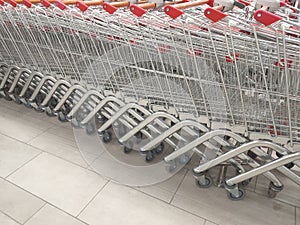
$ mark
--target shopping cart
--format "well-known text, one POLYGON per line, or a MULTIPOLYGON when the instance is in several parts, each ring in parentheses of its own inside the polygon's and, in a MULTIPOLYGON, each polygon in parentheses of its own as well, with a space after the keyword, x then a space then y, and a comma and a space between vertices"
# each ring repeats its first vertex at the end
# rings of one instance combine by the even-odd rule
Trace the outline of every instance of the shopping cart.
POLYGON ((198 187, 208 187, 214 182, 207 174, 207 170, 220 165, 222 171, 231 164, 239 174, 222 181, 231 199, 241 199, 245 194, 239 186, 248 182, 255 176, 262 174, 270 180, 269 193, 271 198, 284 187, 272 170, 276 169, 299 185, 300 178, 291 167, 299 167, 300 125, 299 117, 300 107, 300 52, 299 11, 287 3, 259 1, 251 3, 243 1, 146 2, 60 1, 27 1, 17 2, 11 0, 0 7, 0 40, 1 83, 0 90, 3 96, 41 111, 46 111, 49 116, 57 116, 62 121, 71 121, 74 126, 84 127, 89 134, 97 132, 106 144, 113 139, 112 126, 119 142, 124 145, 124 152, 129 153, 134 149, 146 155, 146 161, 151 161, 164 150, 166 144, 173 149, 163 157, 170 171, 188 162, 194 152, 201 156, 200 164, 193 169, 198 187), (97 123, 91 123, 96 117, 97 123))

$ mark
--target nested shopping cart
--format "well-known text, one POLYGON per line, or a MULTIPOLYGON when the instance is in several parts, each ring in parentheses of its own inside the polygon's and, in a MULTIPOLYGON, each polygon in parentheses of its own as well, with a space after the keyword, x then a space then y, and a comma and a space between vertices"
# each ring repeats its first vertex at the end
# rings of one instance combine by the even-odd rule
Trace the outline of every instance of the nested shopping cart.
POLYGON ((52 116, 58 116, 60 121, 70 121, 74 126, 85 128, 88 134, 98 133, 108 145, 115 138, 127 154, 135 150, 143 155, 149 164, 161 156, 167 171, 175 171, 190 160, 193 154, 197 155, 201 162, 192 170, 199 188, 206 188, 215 182, 208 174, 208 170, 220 166, 219 184, 226 188, 229 198, 237 200, 244 196, 243 186, 250 182, 253 177, 264 175, 270 182, 268 193, 272 198, 284 187, 274 170, 278 171, 299 185, 300 135, 300 55, 299 8, 288 2, 259 0, 254 2, 225 0, 171 1, 135 1, 107 2, 99 0, 88 1, 10 0, 0 3, 0 75, 0 89, 3 97, 52 116), (233 174, 224 174, 228 165, 237 171, 233 174))

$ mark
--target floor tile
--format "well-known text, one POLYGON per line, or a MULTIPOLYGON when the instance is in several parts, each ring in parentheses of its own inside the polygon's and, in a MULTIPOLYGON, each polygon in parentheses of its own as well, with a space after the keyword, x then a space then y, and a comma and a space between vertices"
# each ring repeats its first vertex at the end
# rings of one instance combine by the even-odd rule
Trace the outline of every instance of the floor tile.
POLYGON ((38 198, 19 188, 13 185, 2 179, 0 179, 0 210, 22 224, 38 211, 45 203, 41 200, 38 198))
POLYGON ((100 220, 102 225, 118 225, 122 224, 139 225, 141 224, 146 225, 180 225, 184 224, 195 225, 204 225, 204 220, 174 207, 166 203, 143 194, 131 188, 119 185, 110 182, 96 197, 81 214, 79 218, 91 225, 98 225, 100 220))
POLYGON ((209 221, 207 221, 206 220, 205 225, 218 225, 209 221))
POLYGON ((4 178, 24 164, 36 156, 41 152, 37 149, 27 145, 23 143, 0 134, 0 177, 4 178))
POLYGON ((278 201, 266 198, 266 197, 256 194, 250 191, 246 192, 246 195, 244 199, 240 201, 232 201, 227 198, 225 190, 221 188, 211 187, 207 189, 200 189, 195 184, 195 179, 193 178, 190 172, 185 178, 176 195, 172 203, 178 207, 193 213, 207 219, 220 225, 230 225, 234 224, 243 225, 253 225, 253 218, 255 218, 255 225, 291 225, 295 224, 295 212, 294 207, 278 201))
POLYGON ((0 213, 0 224, 5 225, 18 225, 20 224, 16 222, 1 212, 0 213))
POLYGON ((300 225, 300 208, 296 208, 296 225, 300 225))
MULTIPOLYGON (((51 133, 47 132, 45 132, 37 137, 30 141, 29 144, 35 147, 52 154, 66 160, 74 163, 83 167, 87 167, 87 164, 83 158, 77 147, 76 143, 64 137, 61 137, 51 133)), ((88 157, 92 154, 86 152, 86 157, 88 157)))
POLYGON ((86 205, 100 189, 104 186, 107 181, 96 174, 73 164, 46 153, 43 153, 15 173, 8 177, 9 180, 56 206, 71 214, 76 216, 86 205))
POLYGON ((74 135, 73 128, 71 126, 67 127, 59 126, 57 125, 53 127, 46 131, 52 134, 54 134, 58 136, 68 140, 72 142, 72 143, 76 143, 75 137, 74 135))
POLYGON ((25 225, 84 225, 86 224, 82 222, 75 218, 56 208, 52 206, 47 204, 27 222, 26 221, 25 225))
POLYGON ((14 138, 21 141, 26 142, 30 141, 33 138, 42 133, 46 130, 55 125, 51 123, 46 121, 38 120, 27 116, 22 112, 17 112, 10 109, 5 108, 1 108, 0 113, 0 133, 1 133, 14 138))
POLYGON ((179 171, 179 172, 169 179, 168 180, 158 184, 149 186, 141 187, 136 188, 136 189, 141 191, 152 196, 167 202, 170 202, 174 195, 177 189, 184 177, 187 171, 186 169, 183 169, 179 171))
MULTIPOLYGON (((273 173, 277 176, 284 186, 283 190, 278 193, 275 199, 277 199, 283 202, 293 205, 297 207, 300 207, 300 202, 299 185, 296 184, 290 180, 286 177, 275 171, 273 173)), ((255 192, 265 196, 267 196, 268 189, 270 181, 263 176, 259 176, 258 179, 256 187, 255 192)))

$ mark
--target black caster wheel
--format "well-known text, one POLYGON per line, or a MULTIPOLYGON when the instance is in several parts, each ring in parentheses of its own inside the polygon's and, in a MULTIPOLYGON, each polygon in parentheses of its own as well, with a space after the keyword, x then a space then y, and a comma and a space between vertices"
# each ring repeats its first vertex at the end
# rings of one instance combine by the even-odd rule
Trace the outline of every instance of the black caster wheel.
POLYGON ((19 86, 14 89, 14 94, 15 102, 18 104, 22 104, 22 102, 19 96, 20 92, 21 94, 22 88, 19 86))
POLYGON ((35 111, 39 113, 41 113, 45 111, 45 110, 38 106, 37 108, 34 108, 35 111))
POLYGON ((12 99, 9 95, 8 92, 8 88, 5 88, 4 90, 4 94, 3 98, 8 101, 12 101, 12 99))
POLYGON ((64 112, 59 112, 58 115, 58 120, 61 122, 68 122, 66 115, 67 114, 62 113, 64 112))
POLYGON ((46 96, 41 93, 38 93, 35 99, 35 103, 39 106, 41 106, 42 103, 45 97, 46 96))
POLYGON ((146 154, 146 159, 145 157, 146 162, 150 162, 154 159, 154 155, 152 151, 148 151, 146 154))
POLYGON ((54 117, 55 115, 52 110, 48 109, 46 111, 46 115, 50 117, 54 117))
MULTIPOLYGON (((290 162, 291 163, 285 164, 285 167, 289 169, 290 169, 294 167, 294 163, 290 162)), ((278 153, 280 152, 276 152, 276 156, 279 158, 283 157, 285 155, 278 153)))
POLYGON ((30 108, 32 108, 31 104, 29 102, 25 102, 27 103, 24 103, 25 107, 30 108))
POLYGON ((20 105, 21 103, 22 105, 22 102, 20 98, 20 97, 15 95, 14 97, 15 99, 15 103, 20 105))
POLYGON ((53 97, 49 100, 48 105, 51 110, 53 110, 55 108, 58 103, 57 99, 53 97))
POLYGON ((141 132, 137 132, 135 135, 137 144, 141 142, 143 137, 143 134, 141 132))
POLYGON ((90 123, 88 123, 85 128, 86 134, 91 135, 95 133, 96 131, 95 125, 90 123))
POLYGON ((272 183, 274 182, 270 182, 268 189, 268 192, 267 193, 269 198, 275 198, 279 192, 283 190, 284 186, 283 185, 281 186, 277 186, 272 183))
POLYGON ((24 96, 25 100, 29 100, 31 97, 33 93, 31 90, 28 90, 26 91, 24 96))
POLYGON ((245 195, 245 191, 240 189, 238 190, 238 194, 239 192, 238 196, 234 196, 231 192, 227 191, 227 196, 230 200, 234 201, 238 201, 243 199, 245 195))
POLYGON ((208 176, 205 176, 205 184, 200 183, 200 182, 197 178, 195 181, 196 185, 200 188, 209 188, 213 183, 212 178, 208 176))
POLYGON ((112 139, 112 135, 110 131, 106 131, 103 133, 103 137, 102 138, 104 143, 109 143, 112 139))
POLYGON ((158 155, 162 153, 164 149, 164 145, 162 142, 159 146, 154 149, 155 153, 158 155))
POLYGON ((128 153, 132 152, 133 149, 129 147, 125 146, 124 147, 124 153, 126 154, 130 154, 128 153))

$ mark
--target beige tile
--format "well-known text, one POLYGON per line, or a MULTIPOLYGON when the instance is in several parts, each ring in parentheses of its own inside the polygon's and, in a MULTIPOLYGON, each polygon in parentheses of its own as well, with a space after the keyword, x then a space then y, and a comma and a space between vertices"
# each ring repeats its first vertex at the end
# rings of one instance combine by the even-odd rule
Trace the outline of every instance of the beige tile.
POLYGON ((186 169, 183 169, 179 171, 179 172, 169 179, 168 180, 158 184, 149 186, 141 187, 136 188, 136 189, 148 194, 152 196, 167 202, 170 202, 176 191, 178 187, 182 181, 187 171, 186 169))
POLYGON ((204 220, 172 206, 166 203, 143 194, 131 188, 119 185, 110 182, 96 197, 81 214, 79 218, 91 225, 98 225, 100 220, 102 225, 117 225, 124 224, 137 225, 143 224, 144 225, 180 225, 184 224, 195 225, 204 225, 204 220))
POLYGON ((9 180, 60 208, 69 213, 76 216, 80 212, 99 190, 103 187, 106 182, 106 180, 98 175, 90 171, 46 153, 43 153, 12 175, 8 177, 9 180))
POLYGON ((205 225, 218 225, 209 221, 207 221, 206 220, 205 225))
POLYGON ((2 179, 0 179, 0 210, 22 224, 38 211, 45 203, 41 200, 25 191, 13 185, 2 179))
POLYGON ((66 139, 71 141, 72 143, 76 143, 75 137, 74 135, 73 128, 71 126, 67 127, 59 126, 57 125, 53 127, 46 131, 52 134, 54 134, 58 136, 66 139))
MULTIPOLYGON (((275 171, 273 173, 277 176, 284 186, 283 190, 278 193, 275 199, 277 199, 283 202, 293 205, 297 207, 300 207, 300 201, 299 186, 290 180, 286 177, 275 171)), ((267 196, 268 189, 270 181, 263 176, 259 176, 258 179, 256 187, 255 192, 262 195, 267 196)))
MULTIPOLYGON (((0 133, 1 133, 14 138, 21 141, 26 142, 30 141, 33 138, 42 133, 53 125, 52 123, 45 121, 40 120, 36 120, 27 116, 22 112, 18 112, 10 109, 4 108, 0 108, 0 133)), ((33 113, 35 113, 34 110, 33 113)))
POLYGON ((19 225, 19 223, 18 223, 7 216, 1 212, 0 213, 0 224, 5 225, 19 225))
POLYGON ((25 225, 84 225, 86 224, 60 210, 52 206, 47 204, 27 222, 26 221, 25 225))
POLYGON ((296 208, 296 223, 294 224, 299 225, 300 225, 300 208, 296 208))
POLYGON ((38 155, 41 151, 35 148, 29 146, 23 143, 10 138, 6 136, 0 134, 0 177, 5 177, 33 158, 38 155))
MULTIPOLYGON (((35 147, 52 154, 66 160, 74 163, 83 167, 87 167, 87 165, 86 161, 82 158, 81 154, 78 150, 76 143, 64 137, 61 137, 51 133, 47 132, 45 132, 37 137, 30 141, 29 144, 35 147)), ((86 157, 91 157, 96 158, 90 155, 90 153, 85 153, 86 157)))
POLYGON ((278 201, 270 199, 252 192, 248 191, 244 199, 240 201, 232 201, 227 198, 225 190, 221 188, 211 187, 207 189, 200 189, 195 185, 195 181, 191 174, 187 174, 172 203, 178 207, 193 213, 207 219, 208 220, 221 225, 230 225, 234 224, 243 225, 253 225, 253 218, 255 218, 255 225, 279 225, 283 224, 287 225, 291 225, 295 224, 295 216, 294 207, 278 201))

